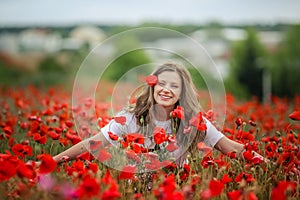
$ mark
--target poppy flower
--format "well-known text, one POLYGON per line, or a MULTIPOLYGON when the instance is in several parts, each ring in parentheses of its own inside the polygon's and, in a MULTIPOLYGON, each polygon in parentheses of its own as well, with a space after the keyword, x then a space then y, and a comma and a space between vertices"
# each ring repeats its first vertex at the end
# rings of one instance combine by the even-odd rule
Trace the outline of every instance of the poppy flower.
POLYGON ((49 131, 50 129, 47 125, 43 124, 41 124, 40 127, 40 131, 41 135, 45 135, 48 133, 48 129, 49 131))
POLYGON ((93 151, 97 150, 101 147, 102 143, 102 141, 98 140, 90 140, 89 143, 89 147, 91 151, 93 151))
POLYGON ((171 116, 175 118, 178 118, 182 120, 184 119, 184 108, 180 106, 178 106, 171 112, 171 116))
POLYGON ((183 200, 184 198, 182 192, 178 191, 176 191, 176 187, 175 176, 174 174, 170 174, 165 178, 164 182, 159 185, 159 188, 153 191, 155 196, 159 199, 174 199, 183 200))
POLYGON ((124 140, 130 143, 133 143, 131 142, 139 144, 144 144, 144 135, 139 133, 130 133, 125 135, 124 136, 124 140))
POLYGON ((118 187, 117 183, 113 182, 113 184, 112 182, 108 190, 104 191, 101 197, 102 200, 112 200, 117 199, 121 197, 121 195, 118 190, 118 187))
POLYGON ((107 169, 103 177, 104 178, 101 178, 100 182, 103 183, 105 183, 107 185, 112 183, 115 182, 114 178, 112 177, 109 169, 107 169))
POLYGON ((248 183, 250 183, 254 181, 255 179, 253 178, 251 174, 246 174, 248 173, 241 172, 240 174, 235 177, 234 181, 237 182, 242 182, 240 181, 244 180, 248 183))
POLYGON ((293 111, 290 115, 289 113, 289 118, 293 120, 300 121, 300 111, 293 111))
POLYGON ((162 164, 158 159, 154 158, 153 157, 150 161, 150 163, 146 163, 145 165, 146 169, 152 170, 156 170, 160 168, 162 165, 162 164))
POLYGON ((150 75, 145 78, 147 84, 151 87, 156 85, 158 81, 158 80, 157 76, 153 75, 150 75))
POLYGON ((134 150, 125 150, 125 152, 128 158, 133 160, 137 162, 137 163, 141 163, 142 161, 139 156, 138 156, 134 150))
POLYGON ((118 190, 118 185, 114 179, 112 177, 109 172, 109 170, 107 170, 104 176, 101 180, 101 183, 106 183, 104 184, 109 185, 108 189, 103 192, 101 198, 99 199, 106 200, 112 200, 117 199, 121 197, 121 195, 118 190))
POLYGON ((251 161, 251 160, 254 156, 252 152, 250 151, 245 151, 243 152, 243 156, 247 161, 251 161))
POLYGON ((70 132, 67 132, 65 135, 66 138, 70 140, 73 145, 74 145, 80 142, 81 140, 81 138, 77 135, 75 134, 77 133, 74 134, 70 132))
POLYGON ((242 199, 242 197, 243 193, 239 190, 234 190, 229 192, 228 191, 227 195, 230 200, 238 200, 242 199))
POLYGON ((167 151, 172 152, 178 149, 178 147, 175 143, 171 142, 173 143, 169 143, 166 147, 167 151))
POLYGON ((242 125, 243 124, 243 120, 239 117, 237 118, 236 118, 235 122, 237 126, 238 127, 242 125))
POLYGON ((177 167, 176 163, 173 162, 169 160, 164 160, 161 164, 161 166, 165 167, 164 168, 169 170, 172 171, 177 168, 177 167))
POLYGON ((258 200, 258 198, 255 193, 251 191, 251 192, 248 193, 246 197, 246 199, 253 200, 258 200))
POLYGON ((90 151, 87 151, 83 153, 77 156, 76 155, 76 159, 87 160, 91 160, 91 156, 89 152, 90 151))
POLYGON ((4 160, 0 159, 0 181, 8 180, 9 179, 14 176, 15 176, 16 172, 17 172, 14 164, 8 160, 4 160))
POLYGON ((203 131, 207 130, 207 127, 203 119, 202 112, 198 112, 200 113, 197 113, 197 115, 192 117, 189 121, 189 124, 192 126, 197 127, 195 128, 199 131, 203 131))
POLYGON ((187 179, 189 177, 191 169, 189 164, 184 164, 183 169, 184 169, 180 174, 180 179, 183 181, 187 179))
POLYGON ((23 157, 28 155, 30 156, 34 155, 32 153, 32 147, 27 145, 19 144, 15 144, 12 148, 13 153, 17 156, 19 156, 23 157))
POLYGON ((293 162, 295 157, 294 152, 285 151, 283 152, 280 154, 279 153, 278 162, 279 164, 283 164, 283 165, 287 166, 293 162))
POLYGON ((264 161, 262 157, 260 156, 255 156, 251 159, 251 163, 255 164, 259 164, 263 162, 264 161))
POLYGON ((52 131, 49 131, 48 134, 53 140, 57 140, 60 139, 60 134, 57 133, 52 131))
POLYGON ((90 163, 87 165, 87 169, 89 169, 95 173, 97 173, 98 169, 98 165, 95 163, 90 163))
POLYGON ((21 178, 24 177, 30 179, 34 179, 36 177, 36 173, 34 167, 32 165, 26 164, 22 162, 20 162, 17 168, 17 173, 21 178))
POLYGON ((6 126, 2 128, 2 131, 8 135, 11 135, 13 132, 13 130, 11 126, 6 126))
POLYGON ((268 142, 268 143, 265 147, 265 152, 268 157, 273 157, 276 152, 277 145, 272 142, 268 142))
POLYGON ((143 149, 144 148, 140 145, 136 143, 132 143, 131 142, 130 147, 134 152, 138 154, 142 153, 143 149))
POLYGON ((124 116, 117 116, 113 118, 115 119, 114 120, 118 123, 122 125, 125 125, 126 121, 126 117, 124 116))
POLYGON ((155 143, 159 145, 160 144, 166 141, 167 141, 166 133, 164 129, 161 127, 155 127, 154 132, 154 139, 155 143))
POLYGON ((220 181, 212 179, 209 184, 209 188, 211 192, 211 197, 217 196, 221 194, 223 190, 224 186, 224 185, 225 184, 220 181))
POLYGON ((119 179, 132 179, 134 175, 134 174, 136 171, 136 166, 129 166, 130 165, 123 167, 123 168, 119 176, 119 179))
POLYGON ((147 153, 142 154, 146 157, 146 159, 150 160, 159 158, 158 157, 158 154, 151 152, 149 152, 147 153))
POLYGON ((98 152, 98 156, 97 157, 99 161, 104 162, 111 159, 112 157, 112 155, 105 149, 104 148, 100 149, 100 151, 98 152))
POLYGON ((240 129, 237 135, 237 139, 241 140, 242 141, 255 141, 255 139, 254 135, 253 135, 248 132, 242 131, 240 129))
POLYGON ((54 161, 51 155, 47 154, 41 154, 37 156, 38 157, 36 158, 41 160, 41 165, 39 167, 39 172, 43 174, 49 173, 53 171, 55 170, 53 169, 55 169, 57 165, 56 161, 54 161))
POLYGON ((76 192, 76 193, 79 197, 83 197, 85 196, 90 197, 97 196, 99 194, 100 186, 98 182, 97 182, 95 178, 92 178, 88 176, 84 178, 82 182, 79 186, 76 192))
POLYGON ((120 141, 121 147, 123 148, 127 148, 129 146, 129 142, 127 141, 120 141))
POLYGON ((214 165, 215 161, 214 160, 209 154, 211 154, 211 152, 210 152, 204 156, 201 162, 201 164, 204 168, 208 168, 210 166, 214 165))
POLYGON ((113 132, 108 131, 109 138, 112 140, 114 140, 114 141, 119 139, 118 135, 111 133, 113 132))
POLYGON ((8 144, 11 148, 14 144, 15 142, 15 140, 12 136, 10 139, 9 137, 8 144))
POLYGON ((37 142, 41 144, 46 144, 47 140, 47 138, 44 134, 44 136, 42 136, 38 133, 34 134, 33 135, 33 139, 37 142))
POLYGON ((232 182, 232 178, 230 178, 228 174, 223 174, 225 175, 221 178, 221 182, 225 184, 227 183, 232 182))
POLYGON ((201 195, 202 199, 210 199, 219 195, 222 193, 224 187, 224 183, 223 183, 220 181, 212 179, 209 184, 209 188, 208 188, 201 192, 201 195))
POLYGON ((271 200, 283 200, 287 199, 287 195, 286 192, 288 191, 292 191, 296 189, 297 185, 296 183, 287 181, 279 181, 275 187, 273 189, 271 195, 271 200))
POLYGON ((70 128, 72 128, 74 126, 74 122, 73 122, 69 120, 68 120, 66 121, 65 122, 66 126, 70 128))
POLYGON ((232 159, 236 158, 236 156, 237 156, 235 151, 230 151, 232 152, 228 152, 226 155, 232 159))
POLYGON ((67 170, 68 174, 71 175, 73 174, 73 172, 79 173, 77 174, 80 175, 84 173, 85 172, 84 163, 84 162, 80 160, 77 160, 73 162, 71 167, 68 167, 67 170))

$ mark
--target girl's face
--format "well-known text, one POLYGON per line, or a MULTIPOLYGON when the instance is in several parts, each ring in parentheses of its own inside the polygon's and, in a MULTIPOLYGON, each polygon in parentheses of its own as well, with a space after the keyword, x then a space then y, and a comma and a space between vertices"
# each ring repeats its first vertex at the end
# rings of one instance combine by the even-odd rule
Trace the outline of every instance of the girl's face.
POLYGON ((158 82, 154 87, 154 98, 155 102, 165 108, 168 112, 172 111, 174 108, 175 103, 177 102, 181 94, 182 88, 182 84, 181 77, 175 72, 165 71, 158 75, 158 82))

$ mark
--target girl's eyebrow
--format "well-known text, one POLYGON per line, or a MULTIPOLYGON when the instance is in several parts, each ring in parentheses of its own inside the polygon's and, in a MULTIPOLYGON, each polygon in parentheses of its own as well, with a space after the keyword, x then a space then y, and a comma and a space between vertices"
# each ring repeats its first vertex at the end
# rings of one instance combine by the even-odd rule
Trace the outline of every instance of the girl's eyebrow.
MULTIPOLYGON (((166 82, 166 80, 164 79, 160 79, 159 82, 166 82)), ((170 82, 170 84, 180 84, 177 82, 170 82)))

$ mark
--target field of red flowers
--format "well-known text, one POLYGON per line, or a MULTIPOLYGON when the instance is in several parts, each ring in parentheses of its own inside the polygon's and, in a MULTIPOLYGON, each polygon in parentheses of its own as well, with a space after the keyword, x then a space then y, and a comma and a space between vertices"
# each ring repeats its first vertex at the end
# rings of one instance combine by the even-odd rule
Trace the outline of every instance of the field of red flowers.
MULTIPOLYGON (((245 144, 246 151, 243 153, 244 159, 237 159, 234 151, 225 156, 198 143, 198 149, 204 156, 195 158, 189 157, 189 162, 181 168, 172 163, 163 169, 143 174, 135 174, 135 167, 126 166, 127 171, 119 171, 110 168, 88 153, 78 156, 76 160, 68 161, 58 164, 51 157, 81 140, 74 124, 73 111, 80 112, 79 108, 73 108, 71 102, 69 93, 57 88, 44 91, 32 87, 15 89, 9 88, 0 90, 0 199, 164 199, 230 199, 234 200, 247 199, 251 200, 260 199, 300 199, 300 182, 296 172, 300 169, 300 96, 290 100, 273 97, 270 104, 261 104, 255 99, 245 102, 239 102, 232 95, 227 95, 227 110, 225 123, 222 132, 227 136, 245 144), (270 160, 270 162, 264 162, 251 154, 252 149, 270 160), (41 165, 37 168, 31 160, 41 160, 41 165)), ((111 118, 109 104, 102 99, 96 103, 97 115, 93 116, 98 122, 99 127, 104 126, 111 118)), ((104 160, 108 160, 113 156, 105 150, 105 156, 104 160)), ((212 113, 204 107, 212 120, 217 113, 212 113)), ((89 106, 91 100, 86 100, 82 106, 89 106)))

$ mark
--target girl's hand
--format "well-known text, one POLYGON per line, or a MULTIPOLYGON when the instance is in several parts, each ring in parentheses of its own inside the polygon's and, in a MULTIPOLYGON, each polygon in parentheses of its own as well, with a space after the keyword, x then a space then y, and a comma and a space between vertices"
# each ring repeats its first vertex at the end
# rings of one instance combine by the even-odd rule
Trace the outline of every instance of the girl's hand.
POLYGON ((41 161, 34 161, 30 160, 25 163, 28 164, 36 168, 40 167, 41 163, 41 161))

